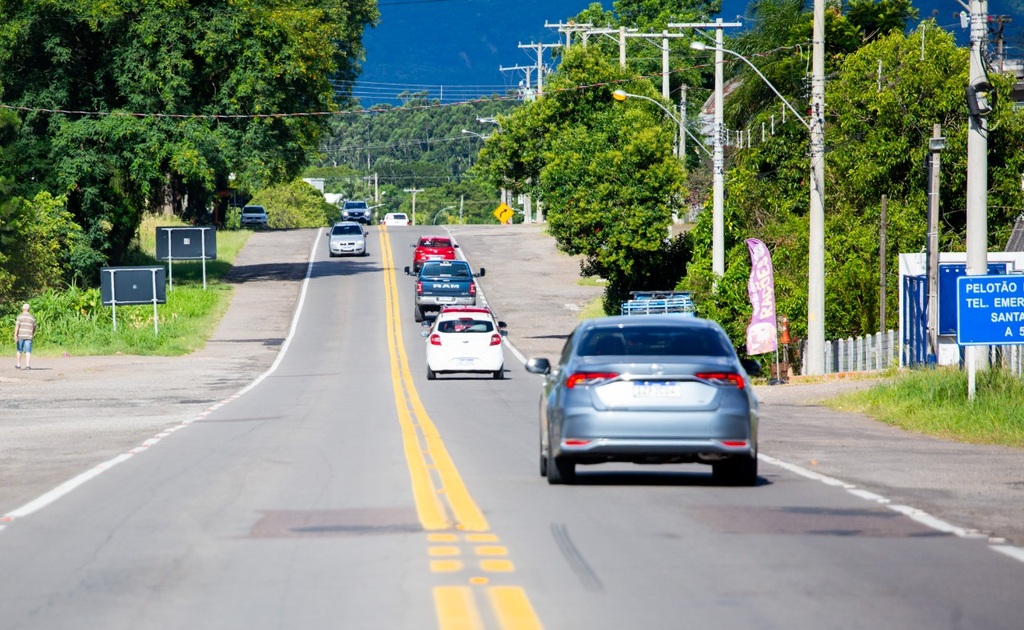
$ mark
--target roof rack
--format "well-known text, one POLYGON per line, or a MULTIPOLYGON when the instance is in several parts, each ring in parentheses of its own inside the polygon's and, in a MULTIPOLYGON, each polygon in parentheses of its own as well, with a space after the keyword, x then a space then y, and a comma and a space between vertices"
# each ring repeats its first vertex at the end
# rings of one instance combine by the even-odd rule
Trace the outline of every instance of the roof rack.
POLYGON ((620 310, 621 315, 681 314, 686 317, 696 317, 696 309, 690 292, 684 291, 631 291, 632 299, 623 303, 620 310))

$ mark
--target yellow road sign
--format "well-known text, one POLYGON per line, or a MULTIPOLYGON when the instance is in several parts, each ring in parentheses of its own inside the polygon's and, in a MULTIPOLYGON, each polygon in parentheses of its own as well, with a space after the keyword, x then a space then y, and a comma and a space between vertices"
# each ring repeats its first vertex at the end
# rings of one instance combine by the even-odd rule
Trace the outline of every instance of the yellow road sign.
POLYGON ((515 213, 513 209, 503 202, 494 210, 493 215, 502 223, 506 223, 510 222, 515 213))

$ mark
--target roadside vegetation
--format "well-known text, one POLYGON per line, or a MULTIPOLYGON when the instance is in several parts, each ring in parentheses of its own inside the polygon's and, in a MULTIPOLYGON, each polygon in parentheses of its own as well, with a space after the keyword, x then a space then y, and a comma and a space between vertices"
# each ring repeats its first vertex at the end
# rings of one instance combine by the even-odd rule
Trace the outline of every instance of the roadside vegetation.
POLYGON ((959 442, 997 445, 1024 448, 1024 381, 1005 370, 997 369, 978 371, 975 400, 968 402, 966 374, 956 368, 938 368, 931 370, 916 370, 903 372, 869 389, 843 395, 825 402, 828 406, 838 411, 862 413, 882 422, 905 430, 959 442))
MULTIPOLYGON (((217 259, 206 263, 207 289, 202 286, 202 263, 197 261, 174 262, 173 287, 167 291, 167 303, 157 306, 159 335, 154 333, 153 309, 151 305, 117 306, 117 331, 113 331, 113 314, 110 306, 102 306, 100 289, 74 286, 64 290, 49 290, 28 300, 40 325, 32 352, 41 356, 82 355, 185 355, 201 348, 219 323, 231 300, 233 288, 222 281, 251 232, 240 230, 217 232, 217 259)), ((127 265, 163 265, 155 257, 155 227, 182 225, 182 221, 162 216, 148 216, 142 222, 139 236, 133 243, 127 265)), ((12 331, 17 311, 10 308, 0 321, 0 330, 12 331)))

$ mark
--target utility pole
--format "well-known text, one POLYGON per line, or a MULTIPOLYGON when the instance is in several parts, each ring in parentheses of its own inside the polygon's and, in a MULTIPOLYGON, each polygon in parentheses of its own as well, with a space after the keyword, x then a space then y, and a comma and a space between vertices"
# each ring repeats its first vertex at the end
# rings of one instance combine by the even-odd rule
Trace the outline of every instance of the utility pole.
POLYGON ((879 331, 885 332, 886 328, 886 304, 887 282, 887 195, 882 194, 881 199, 880 222, 880 245, 879 249, 880 263, 880 284, 879 307, 879 331))
POLYGON ((725 260, 724 227, 724 147, 723 143, 724 125, 723 103, 724 99, 724 28, 737 28, 743 26, 742 23, 724 23, 720 17, 713 23, 669 23, 668 28, 689 29, 715 28, 715 100, 713 143, 713 216, 712 263, 713 273, 720 277, 724 275, 725 260))
POLYGON ((940 170, 940 154, 946 141, 941 135, 941 124, 933 124, 933 137, 929 141, 930 160, 929 165, 929 189, 927 249, 928 305, 928 334, 931 351, 937 361, 939 355, 938 338, 938 295, 939 245, 939 196, 940 170))
POLYGON ((682 85, 680 89, 679 122, 679 143, 677 146, 677 157, 683 164, 685 170, 686 144, 685 123, 687 119, 687 93, 688 89, 686 85, 682 85))
MULTIPOLYGON (((986 117, 992 110, 987 97, 991 87, 987 80, 984 57, 987 35, 987 0, 971 0, 970 6, 959 3, 970 11, 969 83, 966 92, 969 115, 966 205, 967 225, 967 275, 987 275, 987 139, 988 133, 986 117)), ((989 367, 987 347, 978 353, 978 346, 970 345, 966 349, 965 363, 968 369, 968 398, 973 400, 975 392, 976 369, 989 367)))
POLYGON ((545 28, 556 28, 560 33, 564 33, 566 37, 565 47, 567 51, 571 46, 573 33, 583 33, 593 28, 593 25, 589 23, 577 23, 571 20, 567 23, 562 23, 552 24, 545 21, 545 28))
POLYGON ((417 193, 424 192, 424 189, 405 189, 404 192, 412 194, 412 219, 411 224, 416 226, 416 197, 417 193))
POLYGON ((825 0, 814 0, 813 11, 811 99, 811 112, 808 120, 810 132, 810 160, 811 164, 808 271, 808 310, 806 354, 803 359, 805 375, 822 375, 825 371, 825 324, 824 320, 825 300, 824 205, 824 157, 825 139, 824 134, 825 112, 825 0))
POLYGON ((525 66, 515 65, 517 66, 507 67, 499 66, 499 72, 521 71, 525 71, 525 84, 528 90, 530 88, 532 79, 532 71, 534 70, 534 66, 525 66))
POLYGON ((534 43, 523 45, 525 44, 519 43, 518 47, 522 49, 535 49, 537 57, 536 69, 537 71, 537 93, 539 97, 543 92, 543 76, 544 72, 543 55, 545 49, 561 47, 562 43, 552 44, 534 43))

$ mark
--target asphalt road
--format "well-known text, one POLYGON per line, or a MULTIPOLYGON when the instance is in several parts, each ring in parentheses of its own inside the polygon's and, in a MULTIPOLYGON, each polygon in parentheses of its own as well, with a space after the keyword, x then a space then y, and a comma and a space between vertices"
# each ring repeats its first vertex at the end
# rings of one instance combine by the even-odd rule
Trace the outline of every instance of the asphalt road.
POLYGON ((558 254, 536 227, 467 227, 452 229, 468 260, 488 270, 482 284, 487 300, 510 326, 507 379, 449 377, 429 382, 424 378, 422 341, 411 315, 412 280, 401 275, 418 228, 373 231, 370 257, 328 260, 324 240, 310 231, 256 233, 238 261, 236 300, 207 349, 182 359, 60 358, 39 361, 40 370, 3 378, 0 431, 0 558, 0 628, 534 627, 563 628, 1017 628, 1024 609, 1017 586, 1024 575, 1024 554, 1001 539, 1020 536, 1021 452, 962 445, 908 435, 859 416, 833 413, 810 402, 842 385, 773 387, 758 390, 763 402, 761 483, 755 488, 715 488, 708 467, 611 465, 581 469, 579 486, 551 487, 537 473, 536 406, 540 380, 521 369, 516 354, 555 356, 580 307, 601 290, 574 284, 576 261, 558 254), (316 259, 304 284, 309 253, 316 259))

